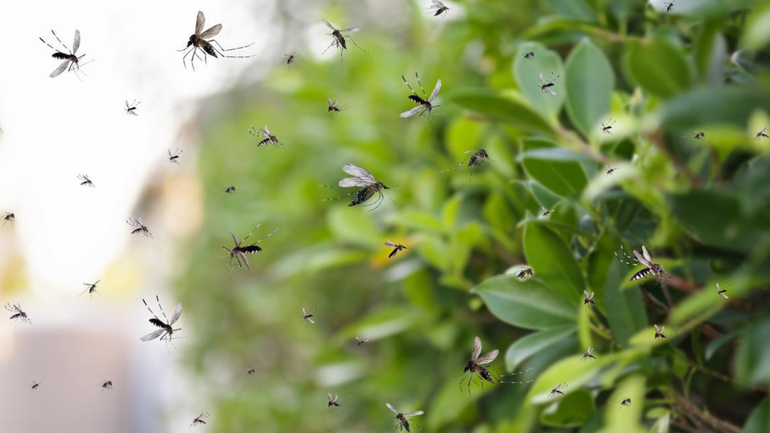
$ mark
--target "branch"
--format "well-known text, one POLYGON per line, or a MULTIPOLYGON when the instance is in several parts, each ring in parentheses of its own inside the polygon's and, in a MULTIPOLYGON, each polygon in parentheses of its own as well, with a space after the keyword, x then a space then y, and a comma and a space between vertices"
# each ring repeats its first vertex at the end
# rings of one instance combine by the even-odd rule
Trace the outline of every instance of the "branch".
POLYGON ((740 433, 742 429, 728 422, 718 418, 700 409, 688 399, 677 392, 673 392, 674 396, 679 407, 689 416, 695 417, 706 424, 714 428, 718 431, 725 433, 740 433))

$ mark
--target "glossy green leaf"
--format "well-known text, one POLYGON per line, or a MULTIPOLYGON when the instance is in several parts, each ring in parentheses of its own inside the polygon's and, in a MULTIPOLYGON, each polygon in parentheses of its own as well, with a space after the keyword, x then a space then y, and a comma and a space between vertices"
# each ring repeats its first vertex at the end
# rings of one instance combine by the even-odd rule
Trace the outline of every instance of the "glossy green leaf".
POLYGON ((591 136, 593 131, 610 109, 611 94, 615 84, 615 79, 612 67, 604 53, 588 39, 584 39, 572 52, 567 60, 565 82, 567 90, 567 112, 571 120, 584 136, 591 136))
POLYGON ((573 324, 577 317, 575 307, 554 293, 544 285, 535 279, 523 281, 514 276, 499 276, 488 279, 472 290, 481 297, 490 311, 501 320, 518 327, 529 329, 546 329, 573 324))
POLYGON ((632 336, 641 330, 648 326, 646 310, 641 294, 638 289, 630 289, 621 291, 620 288, 627 274, 627 266, 616 260, 610 265, 605 281, 605 292, 608 296, 605 303, 608 322, 615 338, 622 347, 628 347, 632 336))
POLYGON ((505 354, 506 371, 513 371, 520 364, 524 361, 540 351, 572 335, 576 330, 575 325, 567 325, 536 332, 528 335, 519 339, 509 346, 505 354))
POLYGON ((754 111, 761 110, 770 113, 770 92, 762 88, 753 88, 740 86, 724 86, 715 88, 711 87, 694 90, 669 101, 664 108, 663 119, 665 126, 679 128, 683 130, 699 129, 706 125, 735 125, 743 128, 754 111))
POLYGON ((743 428, 742 433, 766 433, 770 427, 770 398, 765 398, 759 405, 754 408, 746 423, 743 428))
POLYGON ((582 298, 582 292, 585 288, 585 280, 574 254, 559 235, 546 227, 533 223, 525 225, 523 242, 525 255, 529 264, 537 277, 543 280, 545 284, 551 288, 565 299, 573 303, 573 309, 576 309, 579 302, 582 298))
POLYGON ((734 375, 738 383, 746 386, 760 384, 766 385, 770 383, 770 345, 767 344, 767 336, 770 335, 770 319, 753 323, 741 339, 738 351, 733 365, 734 375))
POLYGON ((690 65, 685 56, 679 49, 664 39, 645 39, 647 40, 631 41, 625 59, 627 72, 632 80, 637 83, 645 90, 657 96, 667 99, 684 92, 692 85, 692 74, 690 65))
POLYGON ((770 1, 766 0, 759 6, 752 10, 748 18, 742 37, 743 47, 747 49, 759 49, 770 42, 770 1))
POLYGON ((596 21, 596 16, 590 6, 586 2, 585 0, 547 0, 552 9, 557 12, 557 14, 565 18, 581 21, 596 21))
POLYGON ((564 76, 564 68, 560 56, 555 52, 536 42, 526 42, 519 45, 513 65, 513 73, 520 90, 526 99, 541 112, 551 117, 555 116, 560 111, 565 99, 565 89, 562 80, 564 76), (557 76, 561 77, 555 81, 555 85, 552 89, 556 95, 541 91, 539 76, 542 74, 544 80, 553 79, 557 76), (531 60, 524 58, 524 54, 532 51, 536 56, 531 60))
POLYGON ((467 90, 455 92, 451 96, 450 101, 468 110, 478 113, 491 120, 505 122, 527 131, 539 132, 551 134, 553 130, 550 124, 538 113, 525 102, 516 97, 503 97, 496 93, 483 90, 467 90))
POLYGON ((522 164, 528 176, 535 180, 555 194, 565 197, 577 197, 587 185, 587 177, 580 163, 573 160, 556 159, 552 156, 557 152, 563 155, 573 154, 567 151, 558 151, 554 144, 546 140, 538 139, 527 139, 523 140, 525 150, 532 146, 547 146, 555 150, 543 156, 546 149, 541 148, 523 153, 521 157, 522 164))

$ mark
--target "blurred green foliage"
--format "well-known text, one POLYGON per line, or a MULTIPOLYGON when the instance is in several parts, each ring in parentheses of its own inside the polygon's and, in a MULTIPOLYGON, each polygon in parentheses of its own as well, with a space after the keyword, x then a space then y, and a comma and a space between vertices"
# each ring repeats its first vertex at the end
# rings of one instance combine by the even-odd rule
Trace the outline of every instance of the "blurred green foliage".
POLYGON ((396 425, 385 401, 404 411, 426 410, 416 421, 424 432, 506 432, 559 431, 602 432, 735 431, 747 421, 745 432, 770 432, 766 394, 770 379, 767 306, 770 265, 770 139, 754 139, 759 129, 770 126, 770 30, 770 1, 678 0, 670 14, 663 3, 634 0, 468 0, 441 19, 425 15, 427 1, 400 1, 377 13, 360 2, 338 2, 323 11, 330 22, 363 27, 354 37, 370 56, 349 45, 343 64, 331 49, 322 61, 302 50, 291 68, 275 66, 266 80, 221 97, 220 109, 201 116, 204 138, 200 153, 200 170, 205 192, 205 225, 189 246, 188 262, 178 286, 186 306, 186 328, 192 336, 186 360, 213 404, 211 430, 222 432, 264 432, 387 431, 396 425), (365 167, 392 189, 380 208, 346 207, 351 197, 322 201, 349 192, 318 187, 337 184, 348 162, 365 167), (493 365, 497 374, 532 369, 511 378, 534 383, 472 386, 471 396, 458 380, 477 334, 486 352, 497 347, 503 354, 493 365), (263 218, 265 222, 256 239, 279 227, 247 269, 228 271, 221 244, 230 247, 230 231, 243 238, 263 218), (627 252, 645 245, 673 277, 666 284, 627 282, 640 267, 629 267, 613 257, 623 243, 627 252), (412 106, 400 76, 412 77, 417 70, 429 92, 438 77, 445 83, 432 119, 398 117, 412 106), (286 147, 258 147, 248 128, 267 124, 286 147), (486 148, 492 160, 487 167, 469 172, 466 150, 486 148), (553 96, 540 91, 537 75, 559 75, 553 96), (328 96, 352 107, 331 119, 325 110, 328 96), (327 414, 326 393, 339 394, 344 407, 327 414), (389 261, 386 238, 410 247, 389 261), (604 300, 592 309, 582 306, 584 289, 604 300), (661 343, 654 340, 653 324, 666 324, 669 338, 661 343), (317 308, 315 326, 302 320, 301 308, 317 308), (569 383, 562 398, 547 397, 556 383, 569 383), (596 360, 580 361, 588 346, 600 347, 596 360), (535 277, 523 282, 514 276, 528 265, 535 277), (729 302, 716 295, 716 282, 728 290, 729 302), (235 196, 211 191, 236 184, 235 196), (600 129, 611 118, 615 121, 611 136, 600 129), (631 407, 619 407, 623 398, 632 398, 631 407), (354 336, 371 340, 357 347, 354 336))

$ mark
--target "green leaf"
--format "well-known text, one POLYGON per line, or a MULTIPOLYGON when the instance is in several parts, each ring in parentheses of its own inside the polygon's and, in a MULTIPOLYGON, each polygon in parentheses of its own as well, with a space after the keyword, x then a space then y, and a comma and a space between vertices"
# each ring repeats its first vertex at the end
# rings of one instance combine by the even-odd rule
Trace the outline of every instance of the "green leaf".
POLYGON ((492 92, 484 90, 466 90, 453 93, 449 99, 464 108, 480 114, 491 120, 509 123, 526 131, 537 132, 552 134, 553 130, 549 122, 516 95, 512 97, 504 97, 492 92))
POLYGON ((370 216, 371 214, 367 215, 350 211, 351 209, 347 207, 335 207, 330 210, 327 215, 328 224, 332 232, 337 239, 362 246, 371 246, 379 243, 381 237, 378 228, 370 216))
POLYGON ((638 289, 619 290, 627 273, 627 267, 615 259, 610 268, 605 280, 605 292, 608 296, 605 302, 607 318, 614 335, 621 347, 628 347, 631 337, 648 325, 645 306, 640 293, 638 289))
POLYGON ((649 39, 629 42, 625 60, 626 70, 632 80, 637 83, 645 90, 664 99, 670 98, 686 91, 692 84, 692 75, 689 63, 683 53, 676 47, 664 39, 649 39))
POLYGON ((526 42, 519 45, 513 65, 513 73, 520 90, 527 100, 542 113, 554 118, 558 114, 565 99, 564 86, 557 80, 553 89, 556 95, 541 91, 539 77, 541 73, 546 81, 552 73, 552 78, 564 75, 564 68, 561 59, 557 53, 548 49, 542 44, 535 42, 526 42), (524 58, 524 54, 532 51, 536 56, 531 60, 524 58))
POLYGON ((533 333, 519 339, 509 346, 505 355, 505 363, 507 371, 512 371, 521 363, 533 355, 567 337, 573 334, 576 331, 575 324, 563 326, 549 329, 533 333))
POLYGON ((755 111, 760 110, 770 113, 770 93, 762 88, 739 86, 724 86, 703 88, 689 92, 670 101, 666 105, 663 113, 664 125, 682 130, 698 129, 704 125, 734 125, 742 128, 747 125, 747 121, 755 111))
POLYGON ((544 425, 555 426, 579 426, 584 424, 592 415, 596 408, 593 398, 588 390, 581 389, 567 395, 561 399, 553 406, 545 410, 541 415, 541 421, 544 425))
POLYGON ((516 276, 496 276, 485 281, 474 289, 473 292, 480 295, 491 312, 502 321, 518 327, 529 329, 547 329, 567 325, 574 324, 577 316, 575 307, 554 293, 544 285, 535 279, 524 281, 519 280, 516 276))
POLYGON ((602 117, 610 111, 611 94, 615 84, 615 79, 612 67, 602 50, 591 43, 589 39, 584 39, 572 52, 567 60, 565 81, 567 92, 567 112, 571 120, 584 136, 589 137, 596 126, 600 124, 602 117))
POLYGON ((770 427, 770 398, 765 398, 751 413, 746 423, 743 428, 742 433, 766 433, 770 427))
POLYGON ((568 151, 559 151, 557 146, 548 140, 538 139, 523 139, 523 146, 526 151, 520 157, 527 175, 555 194, 565 197, 577 197, 588 183, 587 177, 580 163, 574 161, 554 158, 554 154, 560 154, 564 156, 572 153, 568 151), (552 149, 545 157, 541 156, 545 151, 552 149), (527 149, 535 147, 537 151, 527 149), (543 149, 545 147, 551 149, 543 149))
POLYGON ((743 48, 751 50, 763 48, 770 40, 770 1, 766 1, 761 5, 753 9, 747 20, 742 37, 742 42, 743 48))
POLYGON ((583 0, 547 0, 552 9, 559 15, 565 18, 591 22, 596 21, 596 16, 590 6, 583 0))
POLYGON ((761 384, 767 385, 770 381, 770 345, 767 344, 767 336, 770 335, 770 320, 762 320, 764 321, 753 323, 741 339, 739 348, 733 366, 733 371, 737 382, 743 386, 747 386, 761 384))
POLYGON ((545 284, 561 295, 565 299, 575 303, 572 308, 576 309, 579 302, 582 298, 582 292, 585 288, 585 281, 581 270, 573 253, 558 234, 539 224, 530 223, 525 226, 523 243, 525 255, 530 266, 537 277, 543 280, 545 284))

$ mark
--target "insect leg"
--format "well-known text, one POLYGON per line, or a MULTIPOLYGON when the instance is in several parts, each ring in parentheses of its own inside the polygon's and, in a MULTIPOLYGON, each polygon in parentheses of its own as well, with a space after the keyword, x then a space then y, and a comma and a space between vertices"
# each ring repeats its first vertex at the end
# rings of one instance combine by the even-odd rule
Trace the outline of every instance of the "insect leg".
POLYGON ((331 47, 335 45, 336 41, 335 39, 322 53, 322 55, 326 53, 324 52, 327 52, 331 47))
POLYGON ((264 240, 265 240, 274 234, 278 229, 277 226, 274 230, 267 235, 260 239, 255 242, 255 244, 263 241, 264 240))
POLYGON ((402 74, 402 79, 406 85, 407 85, 410 90, 414 95, 419 97, 419 95, 418 95, 407 81, 403 75, 402 74))
POLYGON ((370 55, 371 54, 361 48, 352 38, 353 37, 347 36, 343 36, 348 39, 358 48, 363 52, 368 55, 370 55))

